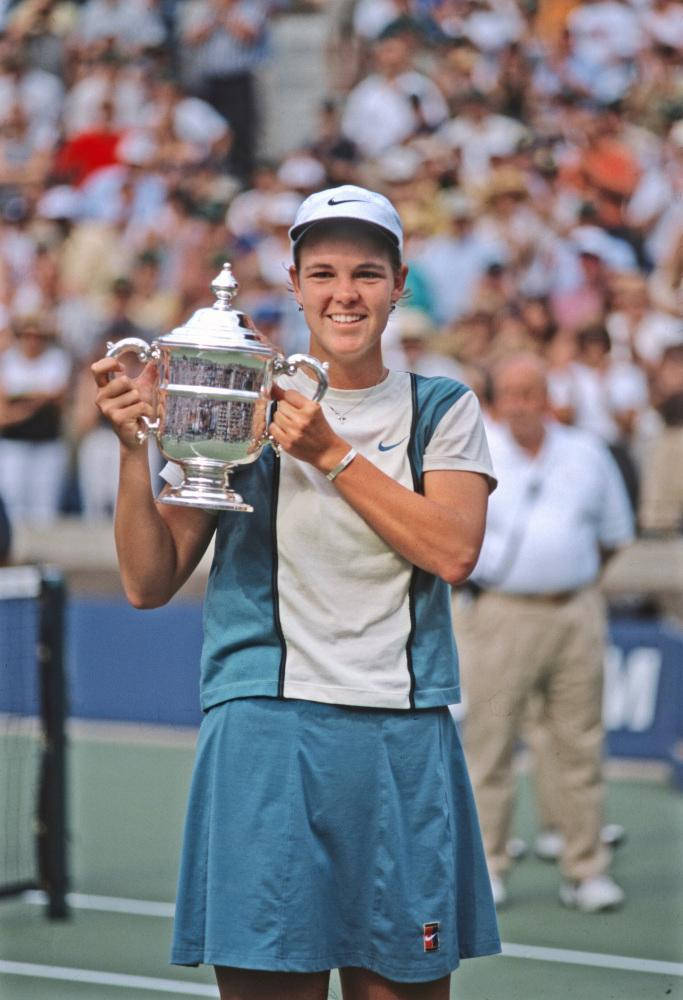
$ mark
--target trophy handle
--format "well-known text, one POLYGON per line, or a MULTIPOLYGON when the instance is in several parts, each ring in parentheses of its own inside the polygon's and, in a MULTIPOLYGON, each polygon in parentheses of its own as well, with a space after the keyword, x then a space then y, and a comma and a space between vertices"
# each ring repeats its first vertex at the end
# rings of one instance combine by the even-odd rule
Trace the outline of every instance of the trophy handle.
MULTIPOLYGON (((300 367, 304 366, 312 369, 317 380, 318 386, 312 398, 316 403, 324 396, 329 384, 327 373, 329 367, 327 362, 323 363, 309 355, 298 353, 292 355, 286 359, 280 356, 275 357, 273 361, 273 373, 275 377, 282 374, 293 375, 300 367)), ((278 456, 280 455, 280 448, 273 436, 266 432, 260 440, 260 444, 270 444, 278 456)))
MULTIPOLYGON (((125 353, 135 352, 139 360, 144 363, 151 361, 158 361, 162 353, 156 344, 150 345, 141 338, 133 337, 128 337, 114 343, 110 342, 106 343, 106 357, 117 357, 125 353)), ((160 419, 151 420, 145 416, 141 416, 140 420, 145 425, 136 432, 136 440, 141 444, 148 440, 149 435, 157 432, 160 428, 160 419)))
POLYGON ((273 371, 276 376, 282 374, 292 375, 301 367, 308 367, 312 370, 318 382, 318 386, 312 398, 316 403, 321 400, 327 390, 329 383, 327 372, 329 367, 327 362, 322 363, 312 356, 301 353, 297 353, 285 358, 276 357, 273 363, 273 371))

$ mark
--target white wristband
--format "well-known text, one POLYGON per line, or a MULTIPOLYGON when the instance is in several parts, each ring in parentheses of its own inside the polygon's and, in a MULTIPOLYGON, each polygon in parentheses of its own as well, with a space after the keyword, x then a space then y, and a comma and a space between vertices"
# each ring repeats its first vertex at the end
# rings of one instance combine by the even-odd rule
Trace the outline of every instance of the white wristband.
POLYGON ((354 460, 358 453, 353 447, 343 457, 337 466, 336 466, 326 474, 327 480, 331 482, 354 460))

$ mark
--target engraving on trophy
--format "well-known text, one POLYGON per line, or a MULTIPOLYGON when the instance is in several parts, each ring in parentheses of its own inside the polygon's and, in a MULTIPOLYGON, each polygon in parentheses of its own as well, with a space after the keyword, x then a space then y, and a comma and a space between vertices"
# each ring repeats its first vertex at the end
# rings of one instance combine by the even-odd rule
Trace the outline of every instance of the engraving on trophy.
MULTIPOLYGON (((199 442, 248 442, 254 435, 253 423, 255 402, 236 400, 213 400, 199 394, 194 396, 174 395, 171 388, 168 393, 164 437, 170 441, 191 443, 195 445, 199 442)), ((262 363, 257 367, 245 365, 226 367, 225 363, 205 359, 200 356, 182 354, 171 359, 169 366, 169 384, 176 385, 215 388, 259 393, 263 380, 262 363)), ((240 447, 240 454, 247 454, 246 448, 240 447)), ((210 447, 206 457, 216 449, 210 447)))

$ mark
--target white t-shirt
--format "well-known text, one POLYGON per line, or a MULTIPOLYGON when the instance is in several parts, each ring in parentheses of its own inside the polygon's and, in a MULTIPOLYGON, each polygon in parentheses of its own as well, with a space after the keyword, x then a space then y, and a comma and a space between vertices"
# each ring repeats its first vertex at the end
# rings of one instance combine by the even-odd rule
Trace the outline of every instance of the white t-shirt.
POLYGON ((499 423, 488 436, 499 484, 489 503, 484 543, 472 579, 488 589, 515 594, 560 593, 591 584, 597 579, 601 567, 600 548, 613 549, 630 542, 633 535, 633 520, 630 505, 619 470, 606 448, 592 437, 576 429, 549 422, 541 451, 533 458, 518 445, 507 428, 499 423))
POLYGON ((67 353, 57 346, 49 346, 39 357, 32 359, 27 357, 13 344, 4 353, 0 354, 0 389, 8 396, 18 396, 42 393, 58 393, 67 387, 71 366, 67 353))
POLYGON ((647 380, 642 370, 637 366, 627 361, 612 363, 605 372, 600 372, 584 364, 572 363, 564 370, 550 373, 548 380, 549 394, 552 401, 557 407, 573 407, 576 427, 592 433, 610 444, 616 443, 621 435, 615 414, 632 410, 641 411, 647 407, 649 400, 647 380))
POLYGON ((366 156, 374 157, 410 137, 419 123, 410 101, 411 95, 415 95, 419 98, 422 115, 429 126, 436 127, 447 118, 448 110, 447 104, 440 90, 428 77, 411 69, 391 81, 378 74, 372 74, 360 82, 349 94, 342 118, 342 129, 345 135, 358 145, 366 156))
MULTIPOLYGON (((246 488, 266 466, 263 455, 234 485, 252 502, 260 500, 260 511, 230 516, 242 519, 238 524, 221 521, 205 619, 209 636, 202 687, 203 706, 231 697, 264 694, 339 704, 392 708, 424 707, 458 701, 457 661, 449 647, 453 640, 449 609, 435 617, 427 611, 434 578, 428 573, 415 595, 414 567, 379 536, 316 468, 283 453, 279 464, 274 522, 269 528, 264 498, 249 497, 246 488), (269 642, 257 620, 264 610, 264 600, 274 600, 274 612, 265 614, 263 622, 279 621, 278 657, 286 664, 278 681, 266 663, 276 641, 269 642), (274 567, 263 570, 270 547, 270 530, 277 544, 274 567), (229 617, 236 604, 242 609, 236 622, 229 617), (232 559, 241 559, 230 583, 232 559), (229 547, 236 543, 238 556, 229 547)), ((409 489, 415 489, 410 449, 416 435, 413 381, 408 373, 393 372, 372 390, 329 390, 321 404, 328 421, 346 441, 386 474, 409 489)), ((472 471, 494 479, 477 399, 471 391, 448 379, 426 379, 421 382, 422 416, 429 424, 421 471, 438 470, 472 471), (442 397, 436 403, 433 386, 442 397)), ((278 383, 312 395, 314 384, 301 372, 278 383)), ((171 484, 181 480, 178 467, 167 466, 161 474, 171 484)))

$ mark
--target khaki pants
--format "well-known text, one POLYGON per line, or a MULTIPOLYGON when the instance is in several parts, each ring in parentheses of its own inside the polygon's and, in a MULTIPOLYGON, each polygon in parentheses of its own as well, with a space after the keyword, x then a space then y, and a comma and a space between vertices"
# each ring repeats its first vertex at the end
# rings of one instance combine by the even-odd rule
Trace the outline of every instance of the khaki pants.
POLYGON ((596 588, 587 588, 566 599, 532 598, 485 592, 465 608, 457 605, 454 613, 467 711, 464 724, 464 743, 478 807, 489 868, 493 874, 503 875, 510 864, 505 845, 509 837, 516 789, 512 763, 531 695, 541 699, 540 715, 547 735, 548 773, 555 775, 557 824, 567 843, 561 862, 563 873, 569 879, 583 879, 605 872, 610 858, 600 839, 603 810, 602 745, 602 688, 605 615, 603 600, 596 588))

